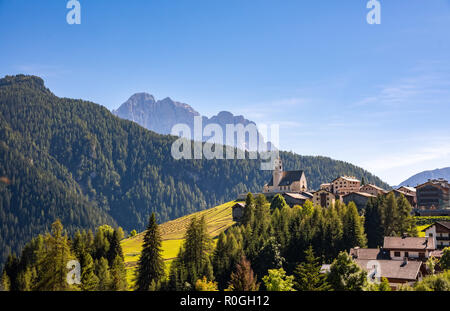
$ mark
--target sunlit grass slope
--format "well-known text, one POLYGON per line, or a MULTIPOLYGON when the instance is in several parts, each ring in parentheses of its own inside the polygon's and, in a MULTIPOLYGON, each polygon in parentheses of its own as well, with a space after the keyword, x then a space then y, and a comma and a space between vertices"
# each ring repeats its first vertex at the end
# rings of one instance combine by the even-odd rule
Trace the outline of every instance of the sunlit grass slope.
MULTIPOLYGON (((167 271, 171 262, 177 255, 179 249, 182 244, 184 235, 190 222, 193 217, 205 217, 209 234, 214 238, 234 224, 232 217, 232 207, 236 201, 232 201, 216 207, 179 218, 160 225, 160 228, 163 240, 162 244, 163 252, 163 257, 165 261, 167 271)), ((132 283, 132 279, 135 267, 139 258, 142 247, 144 231, 134 237, 125 239, 121 243, 125 258, 125 262, 127 269, 127 277, 130 285, 132 283)))

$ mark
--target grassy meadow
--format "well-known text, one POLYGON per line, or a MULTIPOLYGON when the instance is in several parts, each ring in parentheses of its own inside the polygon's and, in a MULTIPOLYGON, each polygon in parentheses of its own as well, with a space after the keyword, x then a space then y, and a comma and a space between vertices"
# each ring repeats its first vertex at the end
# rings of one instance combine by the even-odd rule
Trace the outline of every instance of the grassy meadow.
MULTIPOLYGON (((190 222, 193 217, 205 217, 209 234, 214 238, 230 227, 235 223, 232 218, 232 207, 235 203, 235 200, 216 207, 179 218, 160 225, 160 229, 163 240, 162 245, 163 251, 163 255, 166 265, 166 271, 169 270, 170 264, 177 255, 180 247, 182 244, 184 235, 190 222)), ((142 246, 144 233, 143 232, 133 237, 122 240, 121 244, 124 253, 127 272, 127 278, 130 285, 134 284, 133 279, 134 271, 138 262, 142 246)))

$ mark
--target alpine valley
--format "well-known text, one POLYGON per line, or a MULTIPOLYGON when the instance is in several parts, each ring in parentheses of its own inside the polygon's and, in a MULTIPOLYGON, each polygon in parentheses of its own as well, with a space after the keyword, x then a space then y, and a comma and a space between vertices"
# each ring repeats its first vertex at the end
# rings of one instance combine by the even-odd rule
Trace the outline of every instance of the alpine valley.
MULTIPOLYGON (((34 76, 16 75, 0 79, 0 264, 4 263, 9 252, 19 254, 25 243, 41 233, 47 232, 55 219, 60 219, 65 229, 72 235, 77 229, 93 229, 100 225, 120 226, 128 232, 132 230, 143 231, 152 212, 156 214, 158 221, 164 222, 234 200, 239 193, 259 191, 272 172, 260 170, 260 162, 255 160, 175 160, 170 156, 171 145, 177 137, 158 134, 130 121, 119 118, 103 106, 87 101, 56 97, 44 84, 41 78, 34 76)), ((387 189, 388 185, 372 174, 351 164, 324 157, 301 156, 293 153, 280 152, 286 169, 303 168, 311 188, 318 188, 320 184, 341 175, 351 175, 387 189)), ((157 104, 163 108, 167 105, 173 105, 172 101, 164 100, 157 104)), ((154 116, 161 119, 170 118, 170 114, 154 116)))

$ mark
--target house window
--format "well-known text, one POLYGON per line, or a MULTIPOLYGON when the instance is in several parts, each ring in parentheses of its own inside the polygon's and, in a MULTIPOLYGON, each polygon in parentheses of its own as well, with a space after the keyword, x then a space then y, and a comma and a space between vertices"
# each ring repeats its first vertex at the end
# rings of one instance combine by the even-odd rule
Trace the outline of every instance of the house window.
POLYGON ((425 259, 425 253, 421 252, 419 254, 419 258, 423 259, 424 257, 425 259))
POLYGON ((394 257, 401 257, 401 253, 399 252, 394 252, 394 257))
POLYGON ((409 258, 407 257, 409 257, 409 252, 405 252, 405 257, 409 258))

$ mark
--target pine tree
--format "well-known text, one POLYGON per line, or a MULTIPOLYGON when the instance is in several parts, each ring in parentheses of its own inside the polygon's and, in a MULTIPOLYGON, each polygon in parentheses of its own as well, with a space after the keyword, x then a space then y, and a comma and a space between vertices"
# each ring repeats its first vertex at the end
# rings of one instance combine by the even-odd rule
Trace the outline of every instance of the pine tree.
POLYGON ((334 259, 338 255, 339 251, 343 246, 343 236, 344 228, 343 223, 338 214, 336 209, 333 205, 332 207, 328 209, 328 216, 325 223, 325 227, 324 240, 326 243, 324 249, 324 255, 326 259, 330 260, 334 259))
POLYGON ((111 266, 116 257, 119 256, 123 259, 124 258, 122 248, 120 242, 121 235, 123 235, 123 231, 122 233, 118 230, 120 229, 115 229, 109 239, 109 248, 107 252, 107 257, 110 266, 111 266))
POLYGON ((111 283, 111 279, 110 272, 107 259, 103 257, 99 258, 101 259, 96 260, 95 267, 95 272, 98 278, 98 290, 101 291, 107 291, 110 289, 111 283))
POLYGON ((68 271, 67 264, 74 257, 71 253, 67 237, 63 233, 63 227, 60 221, 58 220, 52 224, 52 233, 45 236, 43 249, 38 253, 38 277, 39 281, 36 287, 37 290, 44 291, 62 291, 71 289, 66 279, 68 271))
POLYGON ((216 247, 213 253, 212 261, 213 267, 215 273, 215 277, 220 287, 224 286, 229 275, 227 275, 229 267, 230 260, 227 247, 227 236, 223 231, 219 236, 217 242, 216 247))
POLYGON ((6 272, 6 270, 3 270, 2 276, 1 279, 0 287, 0 291, 10 291, 11 289, 11 284, 10 279, 6 272))
POLYGON ((236 271, 231 274, 228 290, 231 291, 258 291, 260 286, 257 282, 257 278, 254 274, 249 261, 248 261, 243 254, 240 261, 236 266, 236 271))
POLYGON ((379 205, 378 203, 378 199, 374 199, 370 198, 368 202, 366 207, 365 214, 365 224, 364 224, 366 235, 367 233, 368 247, 371 248, 376 248, 382 246, 383 243, 384 233, 382 222, 382 218, 379 205))
POLYGON ((352 202, 350 202, 347 207, 344 216, 344 230, 343 234, 344 246, 346 250, 350 250, 352 248, 357 246, 361 247, 365 247, 367 243, 366 234, 365 236, 363 222, 361 218, 358 213, 356 205, 352 202))
POLYGON ((99 282, 99 278, 95 275, 94 270, 94 262, 90 254, 87 253, 83 255, 82 265, 81 284, 81 289, 84 291, 93 291, 97 290, 99 282))
POLYGON ((4 273, 6 274, 8 282, 8 287, 10 291, 16 291, 20 290, 19 283, 18 285, 17 278, 19 273, 19 269, 20 261, 14 254, 10 254, 8 257, 7 261, 4 268, 4 273))
POLYGON ((124 291, 128 289, 128 286, 126 278, 126 274, 125 265, 123 259, 119 254, 114 260, 110 270, 111 280, 111 290, 114 291, 124 291))
POLYGON ((204 276, 209 276, 211 281, 213 277, 212 272, 212 266, 209 257, 213 247, 213 242, 209 235, 204 217, 197 219, 195 216, 191 221, 188 227, 185 235, 184 242, 177 257, 176 262, 170 274, 169 283, 172 288, 174 287, 193 288, 196 281, 204 276))
POLYGON ((399 235, 406 235, 414 237, 419 235, 418 234, 416 226, 413 216, 411 215, 412 207, 408 201, 402 193, 397 199, 397 206, 398 210, 397 217, 397 230, 399 235))
POLYGON ((143 291, 148 291, 152 282, 157 284, 162 281, 165 275, 164 268, 164 262, 162 256, 162 239, 156 219, 155 214, 152 213, 145 233, 142 252, 138 263, 136 279, 136 290, 143 291))
POLYGON ((383 223, 384 231, 384 236, 396 236, 398 228, 396 227, 398 215, 398 210, 397 201, 393 192, 392 192, 387 195, 386 200, 383 201, 382 214, 383 223))
POLYGON ((313 248, 310 246, 305 252, 305 262, 298 265, 294 272, 295 280, 294 284, 294 288, 299 291, 326 291, 330 289, 329 285, 326 281, 326 275, 321 273, 321 264, 319 259, 314 256, 313 248))
POLYGON ((247 194, 245 207, 242 220, 242 224, 244 224, 244 225, 253 223, 254 219, 255 209, 255 200, 252 194, 250 192, 247 194))
POLYGON ((32 291, 35 285, 36 277, 36 272, 34 268, 30 267, 26 267, 25 270, 20 271, 17 277, 17 281, 18 287, 20 291, 32 291))

